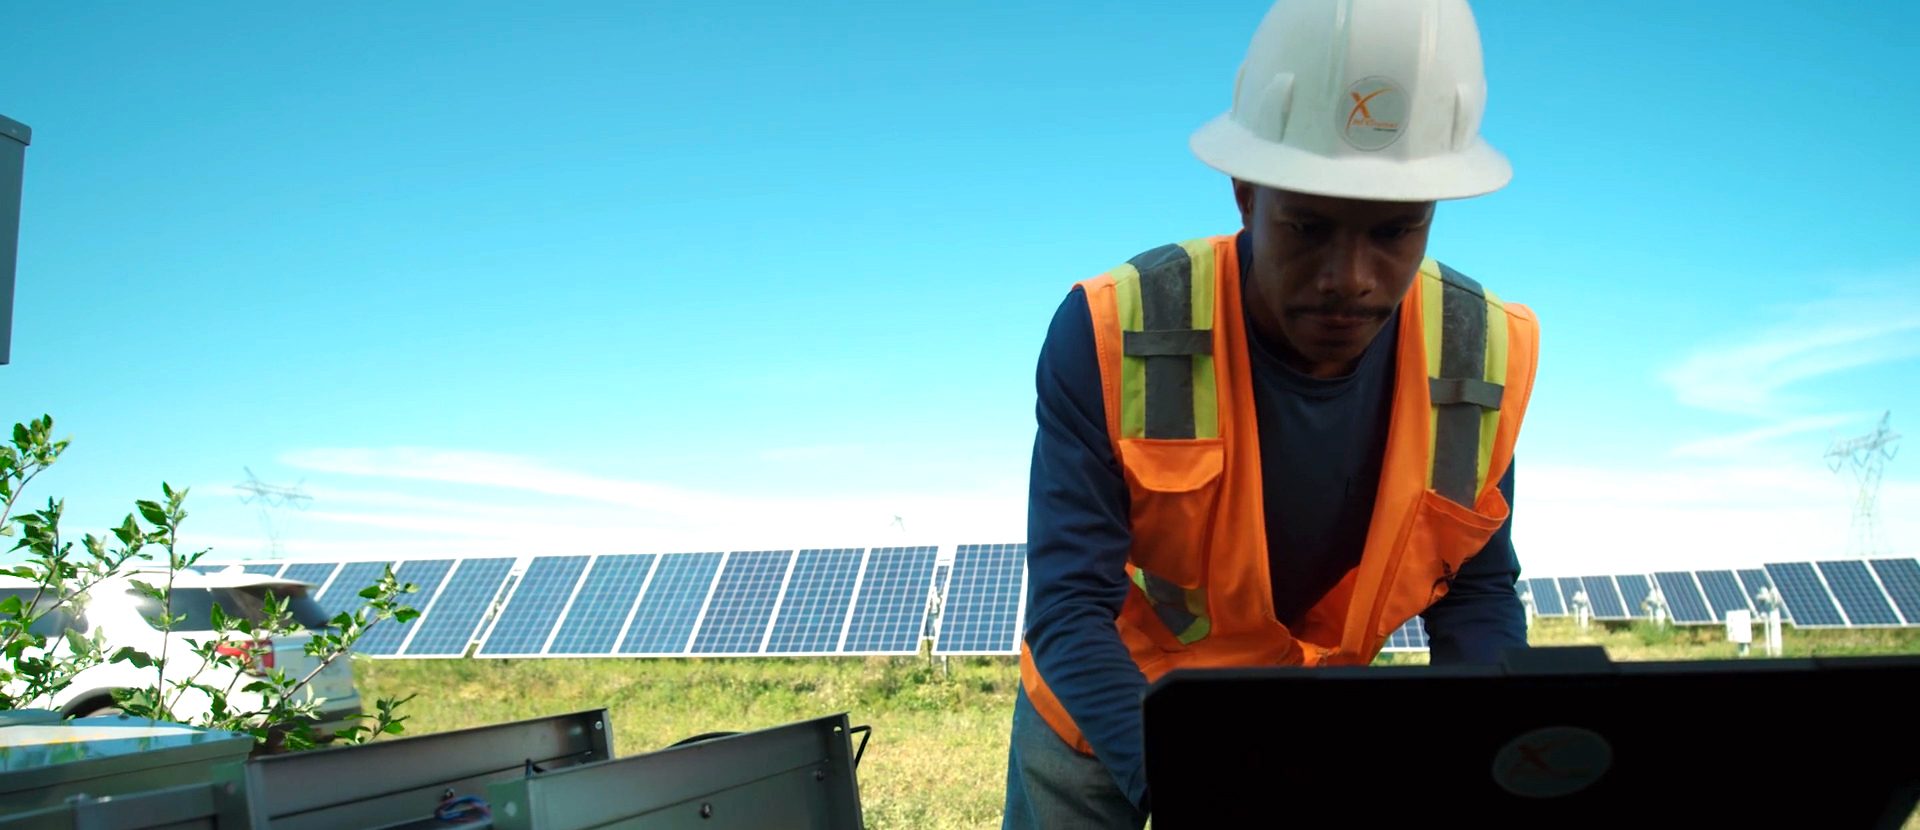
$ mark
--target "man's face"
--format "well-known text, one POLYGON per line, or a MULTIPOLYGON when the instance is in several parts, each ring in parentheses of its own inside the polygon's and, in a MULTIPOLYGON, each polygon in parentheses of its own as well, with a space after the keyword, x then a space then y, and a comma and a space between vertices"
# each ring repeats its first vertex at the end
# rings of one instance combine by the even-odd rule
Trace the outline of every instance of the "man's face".
POLYGON ((1435 203, 1358 201, 1291 192, 1235 181, 1235 192, 1251 242, 1251 269, 1246 300, 1257 333, 1275 346, 1295 369, 1319 377, 1334 377, 1348 372, 1407 293, 1424 257, 1435 203))

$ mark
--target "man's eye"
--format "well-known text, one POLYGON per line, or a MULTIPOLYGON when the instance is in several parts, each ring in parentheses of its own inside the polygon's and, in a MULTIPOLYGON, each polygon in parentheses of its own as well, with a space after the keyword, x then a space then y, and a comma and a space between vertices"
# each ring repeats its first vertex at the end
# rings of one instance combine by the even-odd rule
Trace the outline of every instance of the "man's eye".
POLYGON ((1405 226, 1388 226, 1374 229, 1375 238, 1385 241, 1397 240, 1404 237, 1410 233, 1411 229, 1405 226))
POLYGON ((1283 222, 1283 227, 1290 232, 1297 235, 1306 236, 1316 235, 1321 231, 1322 227, 1319 223, 1310 223, 1294 221, 1283 222))

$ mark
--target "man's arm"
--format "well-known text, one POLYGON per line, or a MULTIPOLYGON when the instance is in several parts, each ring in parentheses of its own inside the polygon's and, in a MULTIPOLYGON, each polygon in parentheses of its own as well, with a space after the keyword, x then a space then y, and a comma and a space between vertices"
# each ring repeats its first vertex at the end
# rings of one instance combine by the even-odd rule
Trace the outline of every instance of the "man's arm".
POLYGON ((1124 568, 1131 540, 1128 489, 1110 445, 1093 331, 1084 293, 1076 288, 1056 311, 1036 368, 1037 432, 1031 468, 1028 531, 1029 599, 1024 636, 1038 670, 1121 789, 1138 807, 1147 808, 1140 701, 1147 683, 1119 637, 1115 623, 1130 586, 1124 568))
MULTIPOLYGON (((1422 614, 1429 640, 1430 659, 1433 664, 1498 663, 1507 649, 1527 646, 1524 609, 1514 588, 1520 569, 1511 537, 1512 511, 1507 520, 1480 552, 1461 567, 1446 597, 1422 614)), ((1514 498, 1514 475, 1511 464, 1498 486, 1511 508, 1514 498)))

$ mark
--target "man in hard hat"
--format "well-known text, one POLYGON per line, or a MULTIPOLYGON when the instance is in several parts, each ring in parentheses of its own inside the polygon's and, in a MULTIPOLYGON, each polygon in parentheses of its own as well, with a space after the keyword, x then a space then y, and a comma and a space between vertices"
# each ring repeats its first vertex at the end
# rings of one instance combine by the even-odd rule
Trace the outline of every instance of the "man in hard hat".
MULTIPOLYGON (((1237 81, 1231 110, 1192 136, 1196 156, 1230 177, 1243 225, 1236 233, 1157 247, 1073 288, 1055 314, 1038 362, 1038 430, 1032 465, 1028 548, 1030 592, 1010 750, 1005 822, 1008 827, 1140 827, 1151 808, 1142 759, 1141 696, 1149 682, 1178 667, 1367 665, 1402 623, 1423 616, 1434 663, 1495 661, 1527 636, 1510 533, 1513 451, 1534 378, 1537 330, 1534 315, 1426 255, 1435 202, 1494 192, 1511 178, 1509 163, 1477 135, 1486 100, 1477 27, 1464 0, 1278 0, 1256 32, 1237 81)), ((1313 752, 1310 746, 1274 746, 1273 752, 1313 752)))

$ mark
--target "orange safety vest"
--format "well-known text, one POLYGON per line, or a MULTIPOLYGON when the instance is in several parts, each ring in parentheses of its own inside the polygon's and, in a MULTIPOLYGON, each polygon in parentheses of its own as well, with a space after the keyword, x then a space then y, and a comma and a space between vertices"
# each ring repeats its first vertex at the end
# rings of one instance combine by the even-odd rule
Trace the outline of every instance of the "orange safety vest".
MULTIPOLYGON (((1126 569, 1133 585, 1116 621, 1119 636, 1149 683, 1176 668, 1370 664, 1393 631, 1446 595, 1453 576, 1507 520, 1510 508, 1496 486, 1508 467, 1532 387, 1538 346, 1537 319, 1527 307, 1503 302, 1464 275, 1427 258, 1401 306, 1396 377, 1387 445, 1376 500, 1360 562, 1290 630, 1274 618, 1264 517, 1259 446, 1235 237, 1223 235, 1163 246, 1082 283, 1093 323, 1109 435, 1129 488, 1132 540, 1126 569)), ((1036 710, 1068 744, 1089 755, 1088 744, 1038 671, 1024 641, 1021 648, 1022 683, 1036 710)))

